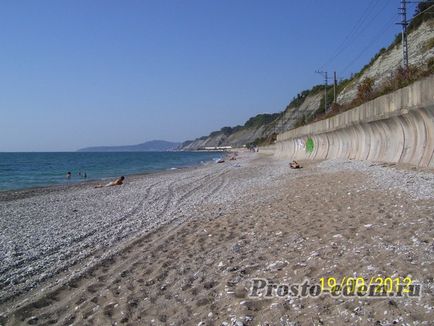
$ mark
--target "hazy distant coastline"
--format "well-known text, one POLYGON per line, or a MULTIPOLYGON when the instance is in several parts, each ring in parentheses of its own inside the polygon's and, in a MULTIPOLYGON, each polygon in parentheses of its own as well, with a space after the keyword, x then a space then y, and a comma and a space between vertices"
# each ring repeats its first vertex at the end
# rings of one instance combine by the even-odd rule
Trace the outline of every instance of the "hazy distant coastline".
POLYGON ((134 145, 112 146, 103 146, 87 147, 76 150, 79 152, 133 152, 138 151, 136 152, 149 151, 173 151, 179 149, 181 143, 161 140, 154 140, 148 141, 143 143, 134 145))

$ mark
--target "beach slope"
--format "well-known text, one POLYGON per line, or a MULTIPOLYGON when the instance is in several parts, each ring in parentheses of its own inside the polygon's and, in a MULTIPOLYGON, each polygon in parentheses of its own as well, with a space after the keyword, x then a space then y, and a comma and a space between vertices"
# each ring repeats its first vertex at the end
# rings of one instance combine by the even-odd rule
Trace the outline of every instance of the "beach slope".
POLYGON ((0 204, 1 265, 0 324, 49 324, 202 325, 254 325, 357 324, 428 323, 434 319, 433 298, 434 178, 432 171, 412 170, 402 166, 353 161, 302 162, 304 169, 290 170, 285 161, 245 154, 237 161, 175 172, 135 177, 123 186, 101 189, 86 186, 19 197, 4 198, 0 204), (383 298, 378 299, 317 297, 251 296, 252 280, 259 278, 277 284, 297 284, 307 280, 318 283, 321 278, 341 278, 358 276, 368 280, 373 277, 409 277, 423 286, 419 298, 383 298))

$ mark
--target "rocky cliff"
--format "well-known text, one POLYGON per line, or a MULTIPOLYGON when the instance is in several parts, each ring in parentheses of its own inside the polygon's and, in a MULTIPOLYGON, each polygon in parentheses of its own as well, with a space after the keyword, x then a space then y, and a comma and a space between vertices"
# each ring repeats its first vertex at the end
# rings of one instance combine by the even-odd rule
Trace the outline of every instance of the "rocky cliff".
MULTIPOLYGON (((322 85, 318 85, 297 95, 282 112, 274 114, 261 114, 248 120, 243 126, 232 127, 225 127, 206 136, 190 141, 184 142, 181 148, 185 150, 194 150, 209 146, 229 146, 238 147, 253 143, 260 145, 272 143, 278 134, 303 125, 313 120, 318 114, 323 112, 324 102, 322 85)), ((374 88, 384 83, 396 70, 402 64, 402 45, 398 34, 394 42, 386 49, 382 49, 364 68, 351 79, 343 81, 338 87, 337 102, 342 105, 348 104, 357 97, 358 87, 363 80, 372 79, 374 88)), ((409 43, 409 64, 414 67, 426 67, 429 62, 434 67, 434 13, 426 16, 411 25, 408 37, 409 43)))
MULTIPOLYGON (((402 63, 402 43, 400 42, 389 47, 389 49, 382 49, 376 59, 364 68, 343 90, 337 97, 337 103, 342 104, 350 102, 357 96, 357 87, 363 79, 369 78, 374 81, 374 87, 384 83, 402 63)), ((430 61, 431 58, 434 58, 434 19, 424 22, 416 29, 408 35, 408 45, 409 65, 417 67, 421 67, 430 61)))
POLYGON ((234 147, 240 147, 249 144, 255 143, 259 145, 265 142, 272 142, 275 135, 295 127, 301 124, 307 119, 317 112, 321 103, 321 98, 323 97, 322 86, 316 86, 309 90, 303 91, 294 98, 284 111, 274 114, 261 114, 251 118, 242 126, 230 127, 225 127, 218 131, 213 132, 209 135, 190 141, 184 142, 182 146, 182 150, 196 150, 206 147, 225 146, 230 145, 234 147))

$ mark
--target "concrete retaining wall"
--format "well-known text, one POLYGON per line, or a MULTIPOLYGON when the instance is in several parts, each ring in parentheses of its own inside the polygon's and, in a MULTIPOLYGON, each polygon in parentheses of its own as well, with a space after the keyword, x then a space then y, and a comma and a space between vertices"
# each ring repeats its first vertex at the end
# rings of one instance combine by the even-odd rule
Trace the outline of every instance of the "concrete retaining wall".
POLYGON ((390 94, 378 98, 353 109, 330 118, 279 134, 273 149, 275 155, 282 158, 293 159, 323 159, 338 158, 377 161, 410 163, 414 165, 434 168, 434 75, 390 94), (313 143, 312 151, 306 150, 306 142, 313 143))

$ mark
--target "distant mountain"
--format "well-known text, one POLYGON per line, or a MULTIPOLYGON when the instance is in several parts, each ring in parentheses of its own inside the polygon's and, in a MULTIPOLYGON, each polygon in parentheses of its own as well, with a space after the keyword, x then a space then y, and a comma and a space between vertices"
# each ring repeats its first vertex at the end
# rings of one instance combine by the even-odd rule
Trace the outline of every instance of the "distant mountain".
POLYGON ((150 141, 135 145, 115 146, 103 146, 89 147, 83 148, 78 150, 78 152, 132 152, 155 151, 172 151, 178 149, 182 143, 171 142, 162 140, 154 140, 150 141))

